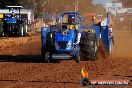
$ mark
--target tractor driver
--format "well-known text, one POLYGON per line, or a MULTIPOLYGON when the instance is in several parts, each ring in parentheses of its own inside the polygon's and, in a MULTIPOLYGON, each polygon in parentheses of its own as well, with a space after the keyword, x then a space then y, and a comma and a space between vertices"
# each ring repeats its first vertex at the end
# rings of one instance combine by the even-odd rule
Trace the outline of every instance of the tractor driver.
POLYGON ((74 27, 74 31, 77 36, 75 37, 75 41, 78 45, 80 42, 81 33, 79 33, 78 28, 78 24, 76 24, 75 19, 75 15, 69 15, 68 20, 69 29, 72 30, 74 27))
POLYGON ((12 18, 16 18, 16 15, 13 11, 11 15, 12 18))
POLYGON ((73 15, 69 15, 68 18, 68 22, 69 28, 70 30, 74 28, 76 31, 78 28, 78 24, 76 24, 75 20, 75 16, 73 15))
POLYGON ((114 41, 113 34, 112 23, 109 27, 109 36, 113 43, 114 46, 114 41))

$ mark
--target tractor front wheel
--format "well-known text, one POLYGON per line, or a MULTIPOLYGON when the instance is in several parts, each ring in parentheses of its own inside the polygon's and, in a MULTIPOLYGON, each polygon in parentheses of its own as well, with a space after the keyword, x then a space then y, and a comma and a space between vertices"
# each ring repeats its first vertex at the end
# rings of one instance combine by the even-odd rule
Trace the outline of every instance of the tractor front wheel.
POLYGON ((79 63, 80 62, 80 58, 79 51, 77 51, 75 57, 76 63, 79 63))
POLYGON ((0 22, 0 36, 3 36, 3 24, 1 19, 0 22))
POLYGON ((19 31, 19 35, 22 36, 23 36, 24 26, 23 28, 22 24, 20 24, 19 31))
POLYGON ((28 27, 26 23, 27 22, 23 23, 24 30, 23 31, 23 35, 24 37, 27 33, 27 31, 28 27))
POLYGON ((45 54, 45 58, 44 58, 46 63, 49 63, 50 62, 49 53, 50 52, 46 52, 45 54))
POLYGON ((2 35, 4 34, 2 26, 0 24, 0 36, 4 36, 2 35))

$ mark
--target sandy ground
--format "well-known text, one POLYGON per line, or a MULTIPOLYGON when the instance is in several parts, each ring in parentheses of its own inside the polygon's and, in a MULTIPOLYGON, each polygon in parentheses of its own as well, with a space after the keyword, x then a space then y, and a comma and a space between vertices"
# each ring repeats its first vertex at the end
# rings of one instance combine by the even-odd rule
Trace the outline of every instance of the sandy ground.
POLYGON ((91 60, 86 61, 82 61, 78 64, 73 60, 66 60, 54 61, 51 63, 43 63, 43 59, 40 54, 41 44, 40 39, 40 35, 36 35, 28 37, 10 38, 0 38, 0 88, 69 88, 112 88, 132 88, 132 84, 131 82, 129 86, 96 86, 82 87, 80 84, 81 74, 81 70, 83 66, 90 74, 90 79, 119 79, 127 79, 132 81, 132 45, 132 34, 131 36, 129 32, 120 31, 116 31, 114 32, 115 36, 115 44, 113 50, 112 56, 110 57, 106 57, 102 55, 98 55, 101 56, 95 61, 89 61, 91 60))
POLYGON ((131 47, 132 41, 132 35, 130 31, 124 31, 120 30, 122 31, 115 31, 114 33, 115 37, 114 35, 115 39, 114 37, 115 41, 115 45, 113 46, 114 48, 112 56, 113 55, 116 57, 120 57, 127 58, 125 57, 130 58, 132 58, 132 50, 131 52, 132 48, 132 45, 131 47))

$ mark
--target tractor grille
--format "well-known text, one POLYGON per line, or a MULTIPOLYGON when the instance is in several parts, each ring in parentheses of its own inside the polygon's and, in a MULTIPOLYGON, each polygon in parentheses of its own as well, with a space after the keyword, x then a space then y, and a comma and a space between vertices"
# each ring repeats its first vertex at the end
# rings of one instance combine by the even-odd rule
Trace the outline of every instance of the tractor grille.
POLYGON ((65 49, 66 49, 67 43, 68 42, 64 41, 62 42, 58 42, 58 43, 60 47, 60 48, 65 49))
POLYGON ((7 27, 8 25, 8 29, 9 27, 11 30, 15 30, 17 27, 15 23, 8 23, 7 27))

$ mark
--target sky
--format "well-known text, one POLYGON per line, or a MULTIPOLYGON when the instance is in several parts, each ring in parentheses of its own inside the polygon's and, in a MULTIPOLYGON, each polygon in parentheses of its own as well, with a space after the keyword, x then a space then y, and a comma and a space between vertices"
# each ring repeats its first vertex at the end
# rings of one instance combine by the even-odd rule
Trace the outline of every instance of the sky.
POLYGON ((108 3, 109 3, 113 0, 93 0, 93 2, 92 0, 93 4, 102 4, 105 8, 107 2, 108 3))

